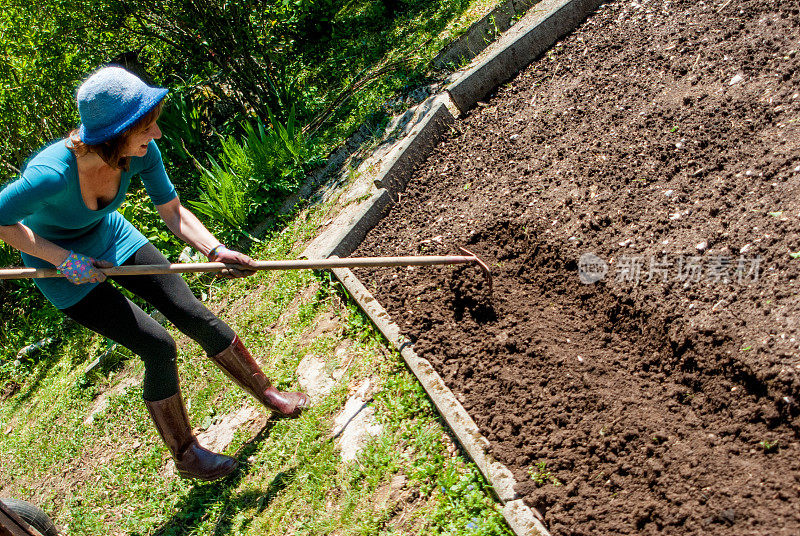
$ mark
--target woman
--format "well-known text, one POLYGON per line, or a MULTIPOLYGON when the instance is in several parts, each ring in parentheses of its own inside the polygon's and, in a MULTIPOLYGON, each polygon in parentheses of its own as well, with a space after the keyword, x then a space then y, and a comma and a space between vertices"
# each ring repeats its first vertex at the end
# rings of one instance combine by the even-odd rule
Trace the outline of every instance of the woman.
MULTIPOLYGON (((0 239, 21 251, 26 267, 57 267, 66 278, 36 279, 37 286, 55 306, 79 323, 129 348, 144 360, 143 399, 164 442, 170 449, 180 476, 214 481, 236 470, 237 460, 202 448, 192 433, 179 387, 176 363, 176 344, 165 329, 109 283, 100 268, 117 265, 168 264, 168 260, 116 210, 122 204, 133 176, 139 174, 149 195, 169 230, 213 261, 252 266, 254 261, 244 254, 225 248, 181 202, 166 174, 156 141, 162 135, 156 122, 168 90, 149 86, 136 76, 119 67, 103 67, 81 84, 76 97, 82 125, 67 138, 49 145, 30 160, 18 179, 0 192, 0 239)), ((196 299, 181 276, 176 274, 111 278, 118 284, 151 303, 179 329, 196 341, 226 374, 269 409, 283 416, 296 417, 309 403, 305 394, 279 392, 268 380, 235 333, 196 299)), ((230 270, 229 276, 247 276, 255 272, 230 270)))

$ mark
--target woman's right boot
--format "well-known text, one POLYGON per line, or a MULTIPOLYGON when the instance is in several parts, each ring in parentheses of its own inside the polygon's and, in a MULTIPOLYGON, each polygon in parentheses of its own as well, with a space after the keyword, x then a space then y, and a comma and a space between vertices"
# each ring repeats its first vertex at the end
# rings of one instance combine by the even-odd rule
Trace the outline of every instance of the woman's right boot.
POLYGON ((158 401, 144 401, 160 435, 172 454, 176 469, 182 478, 194 478, 207 481, 218 479, 228 475, 238 467, 238 463, 234 458, 209 451, 201 446, 191 430, 186 409, 180 391, 174 395, 166 399, 158 401))

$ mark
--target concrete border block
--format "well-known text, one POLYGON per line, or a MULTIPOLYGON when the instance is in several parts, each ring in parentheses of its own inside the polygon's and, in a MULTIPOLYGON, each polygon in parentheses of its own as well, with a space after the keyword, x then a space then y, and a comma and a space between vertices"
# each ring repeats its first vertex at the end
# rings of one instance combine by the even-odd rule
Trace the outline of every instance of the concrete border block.
POLYGON ((465 71, 454 74, 446 88, 463 114, 503 82, 514 76, 551 46, 558 39, 571 31, 602 3, 602 0, 543 0, 487 50, 485 57, 465 71))
POLYGON ((466 32, 447 45, 432 61, 433 69, 442 70, 453 64, 458 65, 471 60, 488 47, 502 33, 515 24, 515 18, 526 11, 540 0, 506 0, 470 27, 466 32))
POLYGON ((431 61, 434 68, 440 70, 452 65, 463 65, 465 61, 470 61, 487 47, 502 32, 508 29, 516 12, 513 0, 507 0, 473 24, 466 32, 450 43, 431 61))
POLYGON ((534 5, 542 0, 513 0, 513 7, 516 14, 521 15, 528 11, 534 5))
POLYGON ((411 132, 396 145, 384 160, 380 174, 374 181, 377 188, 385 188, 394 193, 402 191, 407 183, 414 167, 428 156, 448 126, 454 123, 455 118, 448 109, 447 95, 438 95, 430 97, 419 106, 426 116, 411 130, 411 132))
POLYGON ((361 202, 350 205, 333 221, 330 226, 307 247, 300 256, 307 258, 326 258, 332 256, 346 257, 350 255, 363 240, 366 235, 384 215, 384 211, 393 201, 388 190, 384 189, 373 189, 369 198, 361 202))
POLYGON ((539 520, 540 516, 522 502, 514 490, 516 481, 510 470, 503 464, 493 459, 487 452, 488 442, 481 434, 477 425, 429 362, 415 353, 410 342, 402 334, 399 327, 391 319, 388 313, 354 274, 347 268, 336 268, 332 271, 350 295, 391 344, 397 348, 409 368, 417 378, 436 407, 463 447, 489 482, 503 505, 503 516, 518 536, 549 536, 549 532, 539 520))
POLYGON ((519 536, 536 536, 548 533, 540 517, 537 517, 537 512, 527 507, 521 498, 507 503, 503 506, 503 514, 514 533, 519 536))

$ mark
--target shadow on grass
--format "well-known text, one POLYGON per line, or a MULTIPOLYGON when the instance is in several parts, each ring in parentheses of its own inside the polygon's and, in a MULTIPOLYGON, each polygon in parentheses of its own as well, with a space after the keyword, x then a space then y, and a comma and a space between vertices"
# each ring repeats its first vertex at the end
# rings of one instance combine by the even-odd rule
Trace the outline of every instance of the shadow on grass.
MULTIPOLYGON (((301 65, 308 66, 310 74, 307 78, 312 90, 328 96, 319 103, 320 109, 312 107, 307 111, 312 117, 318 113, 355 78, 386 61, 415 58, 444 32, 450 23, 462 15, 470 5, 469 0, 381 0, 356 0, 336 14, 331 22, 332 38, 302 44, 297 50, 301 65)), ((379 108, 373 100, 376 92, 384 94, 380 102, 394 94, 412 89, 427 80, 427 61, 422 61, 382 76, 380 80, 369 83, 384 88, 360 89, 361 97, 348 99, 328 121, 334 123, 347 118, 365 106, 375 111, 379 108)))
POLYGON ((254 510, 252 515, 238 526, 240 531, 247 528, 252 522, 256 515, 264 511, 280 493, 284 489, 294 480, 298 466, 294 466, 284 471, 277 473, 267 487, 266 491, 249 490, 231 497, 227 503, 226 508, 212 533, 213 536, 220 536, 230 533, 232 527, 230 520, 234 515, 227 515, 230 509, 231 514, 250 508, 254 510))
MULTIPOLYGON (((216 506, 223 505, 222 512, 211 534, 218 536, 230 533, 232 527, 230 521, 233 516, 242 510, 255 508, 256 512, 260 512, 267 508, 283 489, 293 481, 297 469, 297 465, 277 474, 263 492, 253 490, 237 493, 233 492, 252 469, 251 465, 243 463, 237 471, 228 477, 212 483, 197 483, 175 506, 176 512, 171 519, 153 532, 154 536, 180 536, 194 533, 198 526, 207 520, 216 506)), ((245 460, 255 452, 260 444, 268 437, 276 421, 270 420, 254 438, 242 445, 234 457, 240 460, 245 460)), ((132 532, 130 536, 143 536, 138 532, 132 532)))
MULTIPOLYGON (((16 378, 11 378, 19 386, 25 386, 18 392, 15 391, 16 395, 10 404, 11 412, 15 412, 24 405, 27 401, 36 396, 44 380, 50 375, 51 371, 61 363, 61 358, 56 352, 44 352, 38 357, 35 369, 35 373, 28 376, 19 378, 19 382, 16 382, 16 378)), ((58 345, 62 338, 58 338, 54 345, 58 345)))
MULTIPOLYGON (((4 398, 0 398, 0 403, 8 403, 11 413, 15 412, 28 402, 37 397, 47 378, 51 376, 51 372, 66 362, 72 367, 84 366, 91 358, 91 354, 87 352, 68 353, 64 348, 72 348, 66 342, 71 341, 83 341, 88 348, 89 338, 95 334, 58 312, 53 321, 60 323, 60 331, 52 334, 54 341, 28 359, 30 368, 22 371, 15 377, 10 378, 5 384, 13 383, 17 385, 8 388, 9 394, 4 398)), ((86 382, 75 386, 85 387, 90 384, 86 382)), ((103 372, 106 376, 112 369, 111 367, 103 372)), ((0 379, 0 387, 4 383, 0 379)))

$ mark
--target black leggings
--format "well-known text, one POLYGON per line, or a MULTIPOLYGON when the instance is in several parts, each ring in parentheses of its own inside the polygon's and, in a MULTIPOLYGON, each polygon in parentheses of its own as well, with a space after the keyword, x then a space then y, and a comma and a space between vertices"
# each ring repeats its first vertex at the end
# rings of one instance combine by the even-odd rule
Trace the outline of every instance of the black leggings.
MULTIPOLYGON (((179 387, 176 362, 177 353, 176 344, 165 328, 127 298, 107 281, 100 284, 78 303, 63 310, 65 314, 84 326, 128 348, 143 359, 145 367, 143 387, 143 399, 150 401, 162 400, 176 394, 179 387)), ((116 283, 147 301, 157 309, 181 331, 199 343, 208 355, 216 355, 229 346, 235 337, 233 330, 204 306, 193 294, 179 273, 160 275, 120 276, 112 278, 116 283)), ((127 260, 123 265, 146 264, 166 264, 170 262, 149 242, 127 260)))

